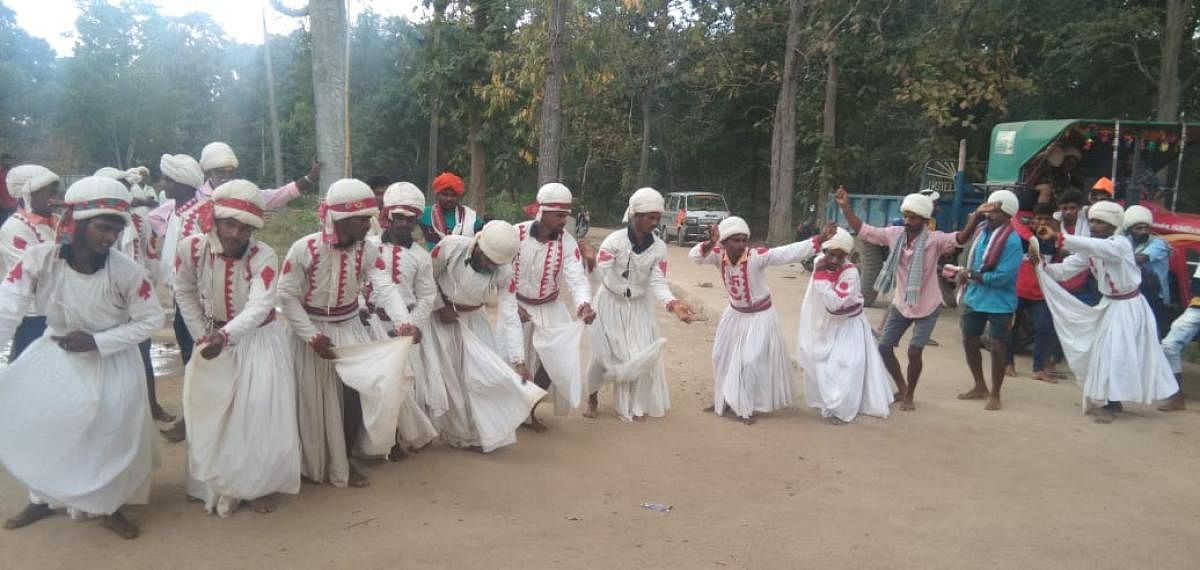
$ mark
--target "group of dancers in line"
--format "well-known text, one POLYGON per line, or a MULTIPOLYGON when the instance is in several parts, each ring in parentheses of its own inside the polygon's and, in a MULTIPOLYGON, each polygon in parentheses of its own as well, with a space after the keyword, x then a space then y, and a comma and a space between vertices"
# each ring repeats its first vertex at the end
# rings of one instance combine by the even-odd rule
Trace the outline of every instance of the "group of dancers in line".
MULTIPOLYGON (((168 284, 176 306, 176 329, 186 362, 182 425, 188 444, 187 491, 211 512, 228 517, 244 502, 257 512, 272 512, 276 493, 298 493, 301 479, 343 487, 369 485, 355 458, 400 458, 435 441, 485 452, 514 443, 521 424, 544 431, 533 411, 545 397, 561 415, 584 405, 584 416, 596 417, 599 390, 610 385, 616 416, 631 421, 664 416, 670 405, 657 312, 663 309, 685 323, 694 320, 693 309, 673 295, 667 281, 667 246, 654 233, 664 209, 663 195, 649 187, 631 195, 623 228, 610 234, 594 252, 564 230, 574 197, 560 182, 540 187, 533 221, 483 221, 461 203, 463 181, 449 172, 434 180, 432 206, 416 186, 402 181, 377 190, 357 179, 332 182, 318 209, 319 230, 296 241, 282 260, 254 235, 275 209, 314 183, 319 167, 287 187, 270 191, 234 177, 237 159, 227 145, 213 143, 198 161, 186 155, 164 155, 160 161, 162 204, 140 182, 149 172, 108 170, 74 183, 65 192, 61 216, 46 210, 59 179, 44 168, 25 169, 14 183, 26 207, 14 216, 24 242, 0 286, 0 343, 7 343, 34 316, 46 327, 0 374, 0 440, 0 463, 30 490, 30 503, 5 528, 24 527, 64 507, 75 518, 95 518, 126 539, 140 532, 120 509, 147 501, 154 462, 154 414, 138 351, 163 322, 155 282, 168 284), (590 354, 581 368, 580 339, 589 328, 590 354), (565 285, 573 300, 571 311, 558 296, 565 285), (427 247, 413 242, 415 228, 421 227, 427 247), (494 324, 483 308, 496 298, 494 324)), ((967 359, 978 386, 964 397, 987 396, 989 409, 998 409, 1001 374, 987 391, 976 340, 989 325, 994 349, 1007 338, 1004 296, 1023 253, 1010 224, 1017 198, 1003 191, 992 195, 957 235, 927 230, 933 202, 918 194, 904 199, 904 227, 873 228, 857 220, 841 190, 835 196, 859 238, 893 246, 876 288, 897 291, 878 348, 865 318, 858 270, 847 260, 855 241, 846 229, 828 226, 815 238, 776 248, 751 247, 749 226, 731 216, 689 254, 693 262, 717 266, 729 297, 713 346, 714 412, 744 419, 792 405, 792 365, 766 282, 766 267, 816 259, 801 313, 796 359, 804 371, 807 402, 832 423, 850 422, 860 413, 885 417, 894 398, 910 410, 921 368, 919 346, 910 347, 907 379, 891 351, 906 328, 915 324, 914 346, 927 341, 939 305, 927 312, 940 254, 973 241, 969 263, 958 274, 965 298, 963 324, 967 359), (899 389, 893 397, 888 371, 899 389)), ((1068 312, 1064 348, 1090 402, 1151 401, 1179 390, 1162 350, 1146 351, 1146 316, 1141 313, 1130 248, 1104 235, 1104 226, 1120 226, 1120 212, 1093 206, 1092 239, 1038 232, 1074 254, 1055 264, 1034 256, 1044 288, 1071 271, 1089 269, 1111 290, 1096 308, 1056 299, 1052 310, 1068 312)))

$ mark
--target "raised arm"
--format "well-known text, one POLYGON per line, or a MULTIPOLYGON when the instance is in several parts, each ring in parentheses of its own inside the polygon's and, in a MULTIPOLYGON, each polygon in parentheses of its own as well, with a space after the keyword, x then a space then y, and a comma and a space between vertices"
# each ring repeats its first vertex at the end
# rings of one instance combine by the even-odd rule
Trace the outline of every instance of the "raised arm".
POLYGON ((834 194, 835 200, 844 215, 851 230, 855 233, 859 233, 864 224, 860 218, 856 215, 851 206, 849 199, 848 193, 844 185, 839 185, 834 194))
POLYGON ((1102 238, 1084 237, 1066 234, 1063 237, 1063 248, 1071 252, 1114 262, 1132 258, 1133 254, 1132 246, 1129 240, 1121 237, 1111 238, 1102 238))

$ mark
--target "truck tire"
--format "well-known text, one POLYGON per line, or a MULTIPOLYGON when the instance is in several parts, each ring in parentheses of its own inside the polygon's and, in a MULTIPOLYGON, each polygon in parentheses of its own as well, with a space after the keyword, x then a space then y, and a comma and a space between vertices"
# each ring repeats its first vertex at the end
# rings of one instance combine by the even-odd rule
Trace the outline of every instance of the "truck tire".
POLYGON ((855 243, 854 262, 859 269, 861 287, 864 300, 864 306, 873 306, 879 293, 874 288, 874 283, 882 268, 883 262, 887 252, 883 247, 868 243, 856 238, 855 243))

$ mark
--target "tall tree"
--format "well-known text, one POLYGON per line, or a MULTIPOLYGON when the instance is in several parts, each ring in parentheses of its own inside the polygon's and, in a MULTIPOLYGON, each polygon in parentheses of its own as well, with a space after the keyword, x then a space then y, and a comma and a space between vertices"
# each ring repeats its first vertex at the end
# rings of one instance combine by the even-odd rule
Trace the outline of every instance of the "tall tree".
MULTIPOLYGON (((1159 68, 1156 111, 1157 119, 1163 121, 1173 121, 1178 119, 1180 100, 1183 88, 1179 68, 1186 31, 1190 28, 1194 34, 1195 29, 1192 25, 1192 13, 1194 9, 1194 0, 1166 0, 1165 19, 1161 42, 1161 55, 1159 68)), ((1194 79, 1194 75, 1189 81, 1194 79)))
POLYGON ((560 176, 560 158, 562 127, 562 89, 563 59, 565 48, 564 23, 567 0, 548 0, 547 29, 548 33, 547 54, 544 70, 545 78, 539 136, 538 167, 538 185, 558 180, 560 176))
POLYGON ((773 120, 770 171, 770 208, 767 241, 773 244, 785 243, 793 237, 792 222, 792 207, 794 187, 796 140, 796 85, 799 71, 798 54, 801 30, 801 20, 804 4, 804 0, 790 0, 787 37, 785 45, 784 66, 773 120))
POLYGON ((312 48, 313 87, 315 108, 317 157, 322 164, 321 188, 319 193, 323 196, 331 183, 349 175, 347 128, 347 16, 343 0, 310 0, 309 8, 312 48))
POLYGON ((283 162, 281 151, 280 133, 275 91, 275 87, 270 48, 270 40, 266 22, 265 9, 263 15, 263 35, 264 39, 263 52, 265 67, 265 77, 267 89, 269 127, 271 139, 272 159, 275 186, 280 187, 284 185, 283 162))

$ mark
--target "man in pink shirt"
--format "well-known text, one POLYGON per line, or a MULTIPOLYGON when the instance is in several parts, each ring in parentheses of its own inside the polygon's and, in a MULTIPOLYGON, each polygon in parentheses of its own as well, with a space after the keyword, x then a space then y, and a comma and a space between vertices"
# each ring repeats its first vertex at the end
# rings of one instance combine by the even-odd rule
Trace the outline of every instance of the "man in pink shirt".
MULTIPOLYGON (((205 181, 197 190, 196 198, 203 201, 211 196, 215 188, 228 181, 235 179, 239 162, 230 146, 222 142, 211 142, 203 148, 199 162, 204 174, 205 181)), ((276 210, 285 206, 304 191, 316 188, 316 183, 319 177, 321 165, 314 160, 307 174, 278 189, 263 189, 262 194, 266 210, 276 210)), ((160 234, 166 230, 166 223, 174 205, 168 200, 149 214, 150 224, 160 234)))
POLYGON ((862 241, 891 249, 874 286, 882 295, 893 289, 895 293, 880 335, 879 349, 885 364, 897 387, 895 398, 902 410, 914 410, 915 389, 923 367, 923 351, 936 324, 942 301, 939 279, 938 262, 940 257, 955 250, 972 237, 968 234, 928 230, 928 222, 933 212, 933 202, 927 196, 916 194, 907 195, 901 204, 904 226, 875 227, 864 223, 851 209, 848 194, 844 186, 839 186, 835 198, 850 227, 862 241), (908 350, 907 383, 894 350, 901 337, 910 326, 915 326, 908 350))

